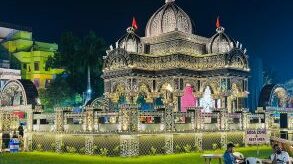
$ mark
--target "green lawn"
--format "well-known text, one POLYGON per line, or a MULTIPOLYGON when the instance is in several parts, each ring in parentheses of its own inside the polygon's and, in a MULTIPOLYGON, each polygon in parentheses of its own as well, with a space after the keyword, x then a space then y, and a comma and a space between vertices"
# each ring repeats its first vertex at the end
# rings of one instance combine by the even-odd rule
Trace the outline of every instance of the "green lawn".
MULTIPOLYGON (((123 164, 127 163, 136 164, 153 164, 157 163, 162 164, 169 164, 173 163, 178 164, 203 164, 204 162, 202 158, 200 157, 202 153, 191 153, 167 155, 145 156, 129 158, 115 157, 110 157, 92 156, 72 154, 60 154, 48 152, 29 152, 27 153, 22 153, 12 154, 8 153, 0 154, 0 164, 97 164, 101 163, 102 164, 123 164)), ((256 147, 248 147, 244 148, 236 148, 236 151, 243 153, 246 157, 251 156, 256 157, 257 155, 256 151, 256 147)), ((263 146, 259 148, 260 154, 259 158, 267 158, 271 153, 271 148, 267 146, 263 146)), ((223 150, 218 150, 216 151, 205 151, 204 153, 223 153, 223 150)))

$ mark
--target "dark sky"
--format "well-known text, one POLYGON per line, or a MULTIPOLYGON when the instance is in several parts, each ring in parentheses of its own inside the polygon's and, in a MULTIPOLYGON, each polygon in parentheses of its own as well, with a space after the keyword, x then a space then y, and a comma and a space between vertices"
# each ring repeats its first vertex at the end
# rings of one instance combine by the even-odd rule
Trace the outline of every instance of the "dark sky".
MULTIPOLYGON (((226 33, 236 40, 240 41, 244 47, 247 47, 249 56, 258 56, 263 59, 264 64, 269 66, 275 71, 280 82, 284 82, 289 79, 293 78, 293 54, 292 50, 293 44, 293 0, 192 0, 176 0, 177 5, 181 7, 195 22, 197 34, 209 37, 215 33, 215 20, 218 15, 221 19, 221 24, 226 28, 226 33)), ((156 10, 164 4, 164 0, 70 0, 39 0, 35 1, 25 0, 7 0, 0 3, 1 7, 0 21, 20 25, 32 27, 34 39, 42 41, 58 42, 62 33, 68 31, 81 35, 85 34, 90 30, 95 31, 98 36, 102 37, 109 43, 113 43, 125 33, 125 29, 131 24, 131 20, 134 15, 137 19, 140 30, 138 32, 142 37, 148 19, 156 10)))

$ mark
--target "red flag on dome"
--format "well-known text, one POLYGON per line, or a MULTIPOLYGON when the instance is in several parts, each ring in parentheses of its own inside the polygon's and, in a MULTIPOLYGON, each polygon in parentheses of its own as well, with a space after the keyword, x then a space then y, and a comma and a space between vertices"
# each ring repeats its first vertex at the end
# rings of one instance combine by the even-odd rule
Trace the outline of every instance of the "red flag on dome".
POLYGON ((216 27, 219 28, 220 26, 220 20, 218 16, 216 22, 216 27))
POLYGON ((134 16, 132 22, 132 26, 136 31, 138 28, 137 23, 135 17, 134 16))

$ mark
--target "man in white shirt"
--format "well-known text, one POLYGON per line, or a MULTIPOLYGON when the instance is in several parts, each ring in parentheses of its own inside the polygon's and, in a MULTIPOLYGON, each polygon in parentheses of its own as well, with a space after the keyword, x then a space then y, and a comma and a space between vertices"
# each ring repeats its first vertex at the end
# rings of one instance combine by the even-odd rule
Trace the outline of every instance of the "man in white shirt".
POLYGON ((274 144, 273 146, 273 150, 274 152, 271 156, 272 164, 289 164, 289 156, 287 152, 283 151, 282 150, 278 144, 274 144))

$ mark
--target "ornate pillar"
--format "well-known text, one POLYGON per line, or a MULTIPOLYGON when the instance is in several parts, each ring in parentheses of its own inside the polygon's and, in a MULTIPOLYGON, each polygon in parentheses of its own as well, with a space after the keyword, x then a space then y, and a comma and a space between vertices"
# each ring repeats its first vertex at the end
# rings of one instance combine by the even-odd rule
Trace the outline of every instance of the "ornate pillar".
POLYGON ((33 113, 32 109, 31 109, 27 111, 27 132, 32 132, 33 130, 33 113))
MULTIPOLYGON (((221 130, 221 122, 222 118, 220 113, 216 113, 217 119, 217 129, 220 130, 221 130)), ((213 116, 212 115, 212 117, 213 117, 213 116)))
POLYGON ((63 132, 64 130, 64 114, 62 109, 60 108, 56 108, 55 111, 55 122, 56 132, 63 132))
POLYGON ((171 106, 167 106, 165 110, 165 120, 164 118, 165 122, 165 131, 170 132, 174 131, 174 115, 173 108, 171 106))
POLYGON ((196 118, 195 114, 196 115, 195 111, 190 112, 191 114, 191 118, 192 130, 196 130, 196 121, 195 116, 196 118))
POLYGON ((223 130, 227 130, 227 119, 228 113, 225 112, 227 111, 221 111, 220 114, 221 125, 220 129, 223 130))
POLYGON ((245 147, 247 147, 247 143, 246 140, 247 142, 246 137, 246 131, 243 131, 243 142, 245 147))
POLYGON ((3 129, 3 112, 1 108, 0 111, 0 138, 1 136, 0 143, 0 150, 2 153, 2 145, 3 145, 2 141, 2 137, 3 133, 2 135, 3 129))
POLYGON ((220 145, 221 143, 220 147, 223 148, 221 149, 226 148, 227 142, 227 133, 226 132, 222 132, 221 135, 220 145))
POLYGON ((173 152, 173 134, 172 133, 169 133, 165 134, 165 153, 168 154, 172 154, 173 152))
POLYGON ((248 127, 248 120, 249 122, 248 118, 248 114, 245 112, 242 113, 242 119, 243 117, 242 122, 243 131, 244 129, 245 131, 248 127))
POLYGON ((130 126, 129 128, 130 122, 129 111, 125 108, 121 108, 119 112, 119 128, 118 126, 119 131, 121 131, 126 132, 130 130, 130 126))
POLYGON ((195 133, 195 147, 197 147, 199 151, 202 151, 203 150, 202 145, 203 135, 200 131, 200 133, 195 133))
POLYGON ((198 110, 197 109, 195 114, 196 118, 196 129, 198 130, 202 130, 202 123, 203 125, 202 121, 201 112, 198 110))
POLYGON ((62 153, 63 138, 63 135, 61 134, 56 134, 55 137, 55 151, 58 153, 62 153))
POLYGON ((125 157, 138 156, 139 154, 139 136, 137 135, 120 135, 120 149, 121 147, 120 154, 123 157, 125 157))
MULTIPOLYGON (((270 113, 269 112, 265 112, 265 127, 267 130, 270 129, 271 125, 270 113)), ((290 119, 288 119, 289 126, 290 126, 290 119)), ((290 130, 290 127, 288 127, 289 128, 290 130)))
POLYGON ((94 153, 94 136, 92 135, 90 136, 86 136, 85 139, 85 154, 89 155, 93 155, 94 153))
POLYGON ((139 112, 138 108, 134 108, 130 109, 131 114, 130 118, 131 116, 130 123, 130 131, 134 132, 138 132, 139 128, 139 112))
POLYGON ((93 132, 94 130, 94 111, 92 107, 86 107, 85 118, 86 119, 85 122, 85 130, 89 132, 93 132))
POLYGON ((243 120, 242 122, 243 118, 242 119, 243 115, 241 113, 239 116, 239 127, 242 131, 243 129, 243 122, 242 124, 243 120))
POLYGON ((27 152, 32 150, 32 140, 33 134, 31 133, 24 133, 24 139, 23 137, 24 145, 24 151, 28 151, 27 152))

